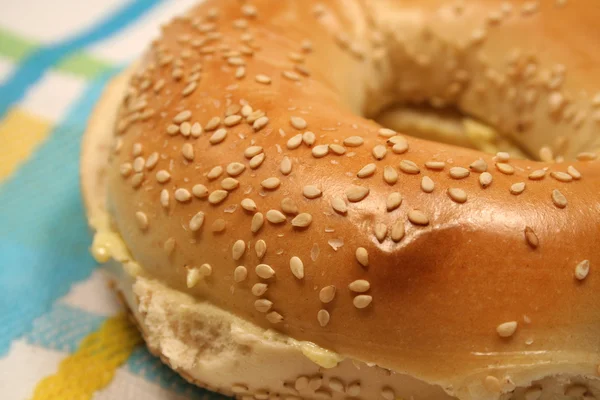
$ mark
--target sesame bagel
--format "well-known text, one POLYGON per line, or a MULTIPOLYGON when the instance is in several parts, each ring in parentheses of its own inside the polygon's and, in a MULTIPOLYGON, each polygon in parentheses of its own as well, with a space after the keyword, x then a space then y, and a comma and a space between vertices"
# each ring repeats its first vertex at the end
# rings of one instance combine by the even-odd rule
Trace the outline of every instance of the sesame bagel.
MULTIPOLYGON (((600 275, 594 272, 600 261, 600 141, 599 8, 594 1, 476 1, 254 0, 207 0, 165 26, 142 59, 108 86, 90 122, 82 153, 82 186, 91 226, 96 232, 92 252, 99 261, 113 260, 109 269, 151 350, 191 382, 242 399, 458 399, 462 400, 600 398, 600 275), (484 132, 486 152, 423 139, 396 130, 419 117, 419 107, 464 118, 465 132, 484 132)), ((459 129, 444 132, 444 141, 466 146, 459 129)))

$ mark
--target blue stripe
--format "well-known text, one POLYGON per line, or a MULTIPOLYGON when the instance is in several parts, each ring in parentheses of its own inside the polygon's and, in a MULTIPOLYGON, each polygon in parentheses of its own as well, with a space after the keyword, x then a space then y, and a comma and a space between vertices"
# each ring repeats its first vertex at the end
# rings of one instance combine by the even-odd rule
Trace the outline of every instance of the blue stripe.
POLYGON ((55 65, 64 57, 80 49, 112 35, 125 27, 131 22, 137 19, 162 0, 135 0, 82 33, 70 39, 52 46, 40 48, 23 60, 12 74, 6 78, 6 83, 0 86, 0 118, 2 118, 10 107, 21 99, 29 86, 37 81, 47 69, 55 65))
POLYGON ((32 331, 28 332, 24 338, 28 344, 48 349, 70 353, 74 352, 78 347, 81 341, 91 333, 99 329, 100 325, 106 320, 106 317, 87 312, 83 310, 65 304, 55 303, 50 311, 34 321, 32 331))
POLYGON ((66 118, 51 134, 48 140, 42 144, 33 157, 0 186, 0 357, 6 352, 12 340, 31 330, 33 320, 48 311, 56 300, 66 294, 73 283, 88 278, 96 265, 88 250, 91 240, 84 214, 80 193, 78 164, 80 153, 81 136, 91 111, 110 76, 108 74, 92 82, 70 110, 66 118))

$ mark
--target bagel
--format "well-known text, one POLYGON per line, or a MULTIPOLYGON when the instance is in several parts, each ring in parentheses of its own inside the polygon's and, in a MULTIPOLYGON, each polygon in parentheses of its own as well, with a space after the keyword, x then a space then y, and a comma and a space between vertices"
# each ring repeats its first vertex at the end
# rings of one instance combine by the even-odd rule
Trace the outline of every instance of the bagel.
POLYGON ((597 151, 600 146, 600 53, 598 47, 600 9, 594 1, 476 1, 254 0, 207 0, 169 23, 140 60, 108 85, 91 119, 84 140, 81 164, 83 194, 91 227, 96 232, 91 251, 106 267, 151 350, 192 383, 242 399, 397 399, 460 400, 600 398, 600 273, 600 175, 597 151), (422 126, 433 132, 437 124, 451 127, 440 131, 446 144, 411 136, 397 127, 422 126))

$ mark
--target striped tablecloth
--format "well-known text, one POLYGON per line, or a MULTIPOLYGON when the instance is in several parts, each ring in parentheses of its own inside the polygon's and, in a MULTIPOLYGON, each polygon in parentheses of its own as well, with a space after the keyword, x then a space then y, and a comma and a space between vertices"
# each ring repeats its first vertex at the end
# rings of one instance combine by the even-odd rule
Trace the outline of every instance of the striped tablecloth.
POLYGON ((147 352, 137 331, 128 321, 89 254, 91 238, 86 225, 78 180, 78 162, 81 138, 90 112, 107 81, 141 52, 158 30, 159 24, 190 6, 195 0, 6 0, 0 2, 0 400, 49 399, 216 399, 221 397, 191 386, 147 352))

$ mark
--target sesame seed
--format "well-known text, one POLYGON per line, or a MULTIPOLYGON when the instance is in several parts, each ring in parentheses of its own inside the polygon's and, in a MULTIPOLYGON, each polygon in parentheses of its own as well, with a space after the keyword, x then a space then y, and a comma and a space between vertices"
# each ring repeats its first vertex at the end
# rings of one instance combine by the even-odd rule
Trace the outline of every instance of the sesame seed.
POLYGON ((166 208, 169 206, 169 200, 170 196, 168 191, 165 189, 164 188, 161 192, 160 197, 160 202, 163 207, 166 208))
POLYGON ((214 233, 222 232, 224 231, 226 227, 226 223, 225 220, 221 219, 217 219, 212 223, 211 227, 211 231, 214 233))
POLYGON ((255 131, 259 131, 260 130, 268 124, 269 120, 269 118, 265 116, 261 116, 255 120, 252 126, 255 131))
POLYGON ((197 87, 197 83, 196 81, 192 81, 187 84, 182 91, 182 94, 184 97, 189 95, 195 91, 197 87))
POLYGON ((378 130, 378 134, 381 136, 388 138, 389 138, 396 135, 396 131, 386 128, 382 128, 378 130))
POLYGON ((196 268, 192 268, 188 270, 186 278, 186 284, 188 288, 192 288, 197 285, 198 282, 200 281, 201 277, 200 271, 196 268))
POLYGON ((275 177, 271 177, 262 181, 261 184, 262 187, 268 190, 273 190, 277 189, 280 185, 281 181, 277 178, 275 177))
POLYGON ((277 210, 272 210, 274 209, 267 211, 266 216, 267 220, 270 222, 274 224, 278 224, 282 223, 286 221, 285 215, 279 211, 277 210))
POLYGON ((241 7, 242 14, 247 17, 253 18, 257 16, 257 10, 255 6, 248 4, 246 4, 241 7))
POLYGON ((322 288, 319 293, 319 298, 322 303, 330 303, 335 297, 336 291, 336 287, 332 285, 330 285, 322 288))
POLYGON ((372 300, 372 296, 368 295, 359 295, 353 298, 353 304, 356 308, 360 309, 363 309, 367 307, 371 304, 372 300))
POLYGON ((568 167, 567 172, 567 173, 573 177, 573 179, 578 180, 581 178, 581 174, 576 168, 571 165, 571 166, 568 167))
POLYGON ((396 192, 392 192, 394 193, 389 194, 386 200, 386 207, 388 212, 392 211, 398 208, 401 204, 403 199, 400 193, 396 192))
MULTIPOLYGON (((241 66, 240 66, 236 69, 235 73, 235 77, 236 79, 240 79, 244 78, 246 74, 246 70, 245 67, 241 66)), ((231 60, 230 58, 229 61, 231 60)))
POLYGON ((255 245, 255 251, 258 258, 261 259, 263 258, 266 252, 267 248, 266 243, 265 241, 261 239, 262 240, 258 240, 255 245))
POLYGON ((454 179, 463 179, 469 176, 471 172, 467 169, 462 167, 452 167, 449 172, 450 177, 454 179))
POLYGON ((331 150, 334 154, 338 155, 342 155, 346 153, 346 149, 342 146, 338 144, 330 144, 329 146, 329 150, 331 150))
POLYGON ((361 178, 365 178, 371 176, 375 173, 376 169, 376 164, 372 163, 366 165, 357 173, 357 177, 361 178))
POLYGON ((467 195, 465 191, 461 189, 457 188, 449 188, 447 191, 448 196, 454 201, 458 203, 462 203, 466 202, 467 198, 467 195))
POLYGON ((486 172, 488 167, 487 163, 482 159, 479 159, 471 163, 469 167, 472 171, 482 173, 482 172, 486 172))
POLYGON ((199 230, 202 226, 204 222, 205 217, 203 212, 198 212, 198 213, 194 215, 191 219, 189 223, 189 227, 192 232, 195 232, 199 230))
POLYGON ((556 207, 561 208, 565 208, 567 205, 567 199, 559 190, 555 189, 552 192, 552 200, 556 207))
POLYGON ((539 245, 539 240, 533 229, 527 226, 524 231, 525 238, 527 243, 531 248, 536 249, 539 245))
POLYGON ((290 123, 293 128, 300 130, 305 130, 308 125, 306 121, 303 118, 295 116, 292 116, 290 119, 290 123))
POLYGON ((232 247, 232 255, 233 259, 237 261, 238 260, 242 257, 245 251, 246 247, 246 245, 244 241, 240 239, 235 242, 232 247))
POLYGON ((429 224, 429 218, 426 214, 419 210, 418 210, 413 209, 408 212, 408 219, 412 224, 425 226, 429 224))
POLYGON ((244 164, 238 162, 234 162, 229 164, 226 168, 226 172, 231 176, 234 177, 240 175, 245 169, 246 168, 244 164))
POLYGON ((233 178, 229 177, 227 177, 221 181, 221 187, 224 189, 229 191, 234 190, 239 187, 239 181, 233 178))
POLYGON ((550 176, 557 180, 557 181, 564 182, 570 182, 573 180, 573 176, 572 176, 567 173, 554 171, 550 173, 550 176))
POLYGON ((368 267, 369 263, 369 259, 367 250, 363 247, 358 247, 355 252, 355 255, 358 262, 364 267, 368 267))
POLYGON ((223 172, 223 168, 220 166, 215 166, 208 172, 207 177, 209 180, 213 180, 219 177, 222 173, 223 172))
POLYGON ((597 159, 597 157, 598 157, 596 153, 588 152, 581 152, 583 153, 579 153, 576 158, 577 158, 578 161, 591 161, 597 159))
POLYGON ((352 292, 362 293, 367 292, 370 288, 370 284, 369 282, 365 280, 360 279, 352 282, 348 285, 349 290, 354 291, 352 292))
POLYGON ((506 152, 497 152, 496 156, 496 160, 499 162, 503 162, 504 163, 510 160, 510 154, 506 152))
POLYGON ((405 173, 410 174, 419 174, 420 170, 418 166, 413 162, 409 160, 402 160, 399 165, 400 170, 405 173))
POLYGON ((364 199, 368 195, 370 191, 369 188, 364 187, 355 185, 351 185, 351 186, 347 188, 345 192, 347 199, 351 202, 358 202, 364 199))
POLYGON ((384 387, 381 392, 381 397, 382 397, 386 400, 392 400, 396 399, 396 396, 394 390, 388 387, 384 387))
POLYGON ((386 156, 387 152, 387 150, 385 146, 383 145, 378 145, 374 147, 372 151, 373 157, 377 160, 381 160, 386 156))
POLYGON ((392 240, 397 243, 397 242, 401 241, 405 234, 405 225, 403 220, 397 220, 392 226, 390 235, 392 240))
POLYGON ((221 121, 219 117, 213 117, 205 124, 204 129, 204 130, 209 131, 211 131, 217 129, 220 124, 221 121))
POLYGON ((299 74, 307 77, 311 75, 311 73, 309 69, 305 66, 300 64, 296 64, 295 63, 294 68, 299 74))
POLYGON ((577 264, 577 265, 575 269, 575 278, 581 281, 585 279, 588 275, 590 270, 590 264, 589 260, 584 260, 577 264))
POLYGON ((138 226, 141 230, 145 230, 147 229, 149 224, 147 215, 143 212, 139 211, 135 213, 135 215, 138 226))
POLYGON ((258 284, 254 284, 251 290, 253 295, 257 296, 257 297, 261 296, 267 291, 268 287, 268 285, 264 283, 256 283, 258 284))
POLYGON ((322 309, 318 311, 317 315, 317 319, 321 327, 324 327, 329 323, 330 319, 330 315, 328 311, 324 309, 322 309))
POLYGON ((275 272, 272 267, 266 264, 260 264, 256 266, 255 271, 257 275, 258 276, 263 279, 269 279, 275 276, 275 272))
POLYGON ((396 154, 403 154, 407 152, 409 148, 408 143, 403 137, 402 140, 398 140, 397 142, 393 144, 392 148, 392 152, 396 154))
POLYGON ((199 198, 203 198, 208 196, 208 190, 205 185, 199 184, 197 184, 192 187, 192 193, 195 197, 199 198))
POLYGON ((481 187, 485 189, 491 185, 493 179, 491 174, 488 172, 484 172, 480 175, 479 180, 481 187))
POLYGON ((255 81, 262 84, 270 84, 271 82, 271 78, 268 76, 263 74, 259 74, 255 76, 255 81))
POLYGON ((303 196, 309 199, 314 199, 321 196, 322 195, 322 191, 317 187, 313 185, 308 185, 303 187, 303 196))
POLYGON ((176 189, 174 198, 180 202, 186 202, 190 200, 191 199, 191 195, 189 191, 188 190, 183 188, 176 189))
POLYGON ((214 145, 220 143, 225 139, 227 134, 227 130, 223 128, 220 128, 213 133, 209 139, 209 142, 214 145))
POLYGON ((292 162, 289 157, 285 156, 284 156, 281 162, 280 166, 280 170, 283 175, 288 175, 291 173, 292 167, 292 162))
POLYGON ((421 181, 421 189, 426 193, 430 193, 434 191, 435 185, 433 181, 430 177, 426 176, 424 176, 421 181))
POLYGON ((136 172, 142 172, 144 168, 145 164, 145 159, 142 157, 136 157, 133 164, 133 170, 136 172))
POLYGON ((291 222, 294 227, 304 228, 309 226, 311 224, 312 220, 312 215, 308 213, 301 213, 296 216, 291 222))
POLYGON ((337 212, 341 214, 345 214, 347 211, 347 205, 343 199, 339 197, 335 197, 331 199, 331 205, 333 209, 337 212))
POLYGON ((226 199, 228 195, 228 192, 224 190, 216 190, 212 192, 211 192, 208 198, 209 203, 215 205, 220 203, 226 199))
POLYGON ((325 144, 326 145, 321 145, 315 146, 312 150, 312 155, 316 158, 321 158, 327 155, 329 151, 329 145, 325 144))
POLYGON ((398 174, 396 170, 396 169, 391 166, 385 166, 384 169, 383 173, 383 177, 385 182, 392 185, 396 183, 398 180, 398 174))
POLYGON ((299 81, 301 78, 301 76, 297 73, 293 71, 289 71, 287 70, 282 72, 282 76, 290 80, 295 81, 299 81))
POLYGON ((190 119, 192 115, 192 114, 190 110, 184 110, 179 113, 173 118, 173 122, 176 124, 180 124, 190 119))
POLYGON ((190 161, 192 161, 194 158, 194 151, 193 146, 189 143, 185 143, 182 147, 182 153, 184 157, 185 158, 190 161))
POLYGON ((301 144, 303 139, 303 135, 301 134, 297 134, 289 139, 286 144, 287 148, 291 150, 294 149, 298 148, 301 144))
POLYGON ((225 126, 229 127, 234 126, 240 123, 242 119, 242 116, 238 115, 231 115, 226 117, 225 116, 224 122, 223 120, 225 126))
POLYGON ((265 299, 257 299, 254 304, 257 311, 264 313, 268 312, 272 307, 273 303, 269 300, 265 299))
POLYGON ((153 152, 148 158, 146 161, 145 166, 148 170, 150 170, 154 168, 158 162, 159 158, 159 154, 157 152, 153 152))
POLYGON ((304 277, 304 267, 303 263, 299 257, 295 256, 290 259, 290 267, 291 271, 296 278, 299 279, 303 279, 304 277))
POLYGON ((132 170, 132 165, 129 163, 124 163, 120 165, 119 171, 120 173, 123 177, 127 177, 131 174, 132 170))
POLYGON ((144 174, 142 173, 135 173, 131 179, 131 181, 132 187, 137 188, 141 185, 144 179, 144 174))
POLYGON ((445 167, 445 162, 441 161, 427 161, 425 164, 426 168, 430 169, 431 170, 437 170, 435 171, 443 170, 445 167))
POLYGON ((387 235, 387 229, 388 229, 386 225, 382 223, 376 223, 374 227, 374 232, 377 239, 380 243, 384 241, 384 240, 387 235))
POLYGON ((306 131, 302 136, 302 141, 303 139, 304 144, 310 147, 314 144, 316 140, 316 135, 312 132, 310 131, 306 131))
POLYGON ((363 138, 359 136, 352 136, 345 139, 344 139, 343 143, 345 146, 352 147, 357 147, 363 144, 364 142, 363 138))
POLYGON ((511 322, 506 322, 501 324, 497 326, 496 330, 499 336, 503 338, 507 338, 512 336, 516 331, 518 324, 516 321, 509 321, 511 322))
POLYGON ((526 186, 527 185, 523 182, 519 182, 512 185, 511 185, 510 189, 510 193, 514 195, 520 195, 525 190, 526 186))
POLYGON ((196 138, 200 136, 201 135, 203 131, 202 127, 199 122, 196 122, 191 126, 190 131, 191 136, 196 138))
POLYGON ((258 232, 262 227, 264 223, 264 217, 262 213, 258 212, 253 215, 253 217, 251 223, 251 232, 254 233, 258 232))
POLYGON ((515 173, 514 167, 509 164, 505 163, 496 163, 496 168, 501 172, 504 174, 509 175, 511 175, 515 173))
POLYGON ((298 208, 295 202, 291 199, 286 197, 282 199, 281 204, 281 209, 282 209, 284 213, 293 215, 298 214, 298 208))
POLYGON ((245 198, 241 201, 241 205, 244 210, 248 211, 253 212, 257 210, 257 206, 255 202, 251 199, 247 198, 245 198))
POLYGON ((238 266, 234 271, 234 280, 237 284, 243 281, 247 278, 247 273, 248 275, 247 268, 244 266, 238 266))
POLYGON ((275 324, 279 323, 283 321, 283 316, 280 314, 276 312, 270 312, 266 317, 269 322, 275 324))
POLYGON ((531 180, 540 180, 544 178, 546 174, 546 170, 544 169, 538 169, 540 170, 536 170, 530 173, 528 177, 531 180))

